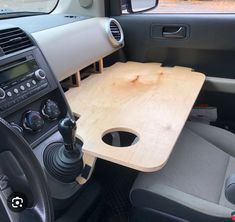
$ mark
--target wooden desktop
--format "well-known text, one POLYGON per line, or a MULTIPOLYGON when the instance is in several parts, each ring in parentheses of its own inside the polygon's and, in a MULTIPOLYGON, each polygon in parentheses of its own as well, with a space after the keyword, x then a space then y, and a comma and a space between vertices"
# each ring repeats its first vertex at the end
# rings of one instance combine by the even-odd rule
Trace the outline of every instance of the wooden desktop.
POLYGON ((110 67, 104 69, 101 74, 94 74, 81 82, 81 86, 70 89, 66 94, 68 101, 73 112, 79 115, 80 118, 77 123, 77 136, 84 142, 83 151, 88 155, 106 160, 144 172, 152 172, 161 169, 166 163, 171 153, 203 84, 205 80, 205 75, 191 70, 190 68, 176 67, 169 68, 163 67, 158 63, 146 63, 128 62, 126 63, 117 63, 110 67), (139 140, 133 145, 126 147, 117 147, 109 145, 103 142, 102 138, 104 134, 112 131, 124 131, 132 133, 138 136, 139 140))

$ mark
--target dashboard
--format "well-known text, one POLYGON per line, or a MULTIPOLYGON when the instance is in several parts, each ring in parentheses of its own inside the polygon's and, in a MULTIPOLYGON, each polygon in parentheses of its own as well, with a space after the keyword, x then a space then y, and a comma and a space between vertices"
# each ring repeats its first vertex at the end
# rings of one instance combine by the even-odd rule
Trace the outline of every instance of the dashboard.
POLYGON ((83 68, 114 52, 125 45, 123 38, 117 41, 110 32, 110 26, 113 19, 107 18, 95 18, 73 15, 41 15, 39 16, 34 16, 19 18, 4 20, 0 20, 0 30, 10 28, 19 27, 32 36, 34 41, 39 47, 45 57, 53 72, 56 76, 58 80, 62 80, 83 68))
MULTIPOLYGON (((42 15, 14 19, 0 20, 0 117, 5 119, 12 126, 16 133, 20 134, 30 145, 43 168, 46 169, 44 163, 44 151, 51 143, 62 140, 61 136, 58 131, 58 124, 60 120, 73 115, 64 95, 64 92, 59 82, 65 79, 80 70, 111 54, 124 46, 124 38, 122 29, 120 25, 115 19, 109 18, 92 18, 73 15, 42 15)), ((55 206, 59 208, 66 206, 65 202, 71 197, 80 189, 80 185, 75 182, 66 184, 54 178, 45 170, 48 179, 48 183, 55 206)))

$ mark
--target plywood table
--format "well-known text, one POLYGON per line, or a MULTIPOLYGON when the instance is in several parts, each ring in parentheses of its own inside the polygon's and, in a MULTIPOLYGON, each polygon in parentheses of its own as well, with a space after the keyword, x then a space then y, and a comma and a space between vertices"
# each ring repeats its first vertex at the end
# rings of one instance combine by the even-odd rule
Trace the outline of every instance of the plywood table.
POLYGON ((181 67, 165 68, 157 63, 142 63, 129 62, 125 63, 117 63, 109 68, 105 68, 102 74, 95 74, 84 80, 82 82, 80 87, 71 89, 65 94, 71 107, 72 111, 80 115, 80 119, 77 123, 77 135, 84 142, 83 151, 90 155, 141 171, 148 172, 156 171, 162 168, 166 163, 185 123, 193 105, 200 91, 205 79, 204 75, 200 73, 194 72, 190 69, 181 67), (102 137, 105 133, 117 130, 121 130, 134 133, 138 136, 139 140, 136 144, 126 147, 114 147, 103 142, 102 137))

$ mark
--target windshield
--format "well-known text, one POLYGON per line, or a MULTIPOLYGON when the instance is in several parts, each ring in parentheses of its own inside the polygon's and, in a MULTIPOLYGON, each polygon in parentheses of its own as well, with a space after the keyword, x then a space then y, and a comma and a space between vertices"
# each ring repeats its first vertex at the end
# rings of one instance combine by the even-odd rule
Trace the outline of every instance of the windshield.
POLYGON ((4 14, 8 15, 12 13, 33 12, 40 13, 48 13, 52 11, 56 5, 58 0, 0 0, 0 13, 1 15, 4 14))

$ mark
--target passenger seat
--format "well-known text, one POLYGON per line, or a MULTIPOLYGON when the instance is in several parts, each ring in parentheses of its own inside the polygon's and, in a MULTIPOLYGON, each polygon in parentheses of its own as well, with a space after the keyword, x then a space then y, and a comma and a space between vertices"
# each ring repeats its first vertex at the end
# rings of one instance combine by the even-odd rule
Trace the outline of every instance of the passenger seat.
POLYGON ((140 173, 133 186, 130 194, 130 198, 133 206, 146 214, 151 213, 153 221, 158 221, 159 214, 163 213, 169 217, 175 217, 189 221, 205 222, 216 221, 231 221, 231 215, 235 210, 235 175, 235 147, 235 135, 225 130, 205 124, 192 122, 187 122, 166 165, 160 171, 151 173, 140 173))

